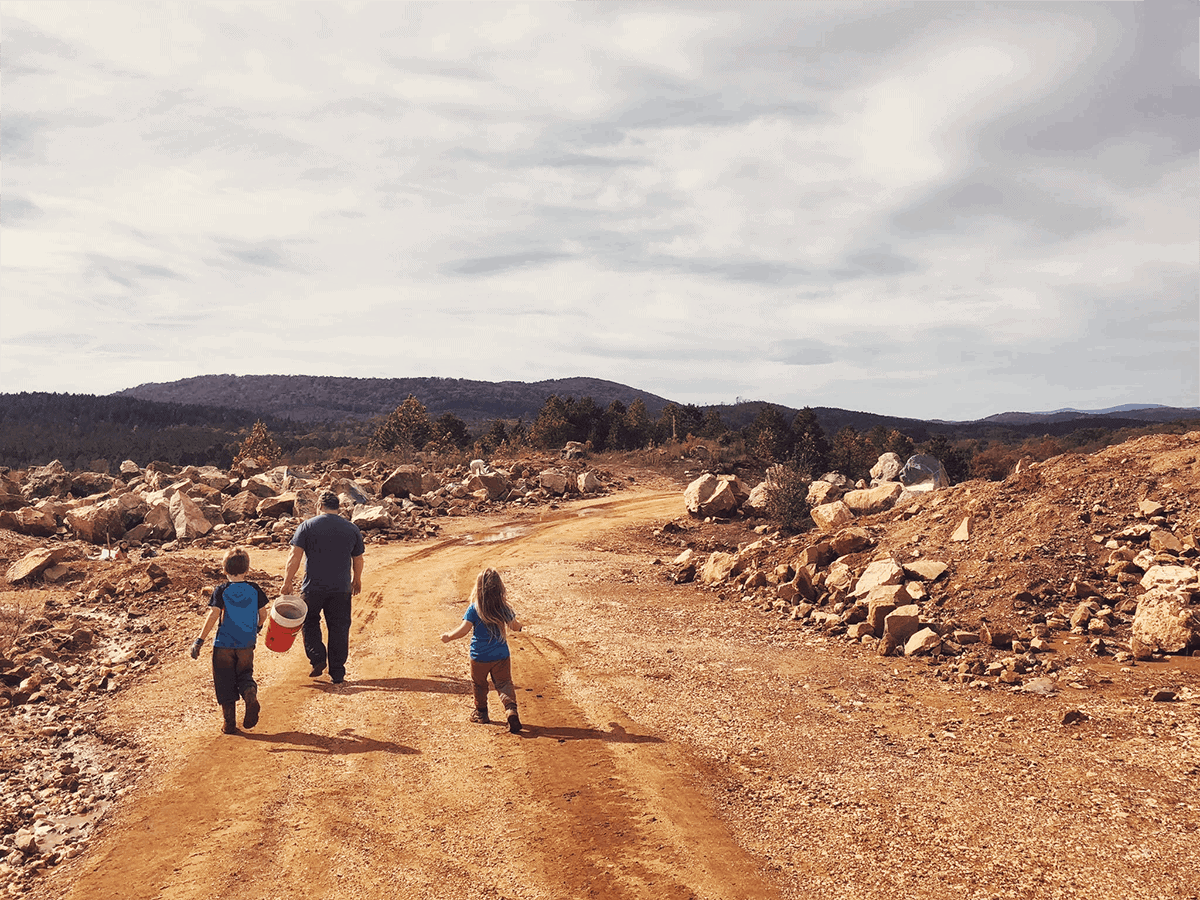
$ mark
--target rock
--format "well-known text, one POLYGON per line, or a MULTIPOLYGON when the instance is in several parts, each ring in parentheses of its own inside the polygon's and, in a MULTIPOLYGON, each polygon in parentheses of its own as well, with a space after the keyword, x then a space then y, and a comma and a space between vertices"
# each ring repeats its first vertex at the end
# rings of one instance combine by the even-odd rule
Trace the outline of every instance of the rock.
POLYGON ((866 599, 867 611, 866 622, 870 625, 873 635, 882 635, 885 630, 885 619, 900 606, 911 605, 898 602, 898 597, 894 595, 889 596, 889 590, 899 591, 899 586, 886 586, 875 589, 866 599))
POLYGON ((856 583, 853 592, 853 596, 866 596, 874 588, 886 585, 901 585, 904 579, 904 570, 890 558, 886 558, 869 563, 856 583))
POLYGON ((561 496, 566 493, 569 481, 566 475, 554 469, 549 469, 542 471, 539 475, 539 482, 540 486, 553 494, 561 496))
POLYGON ((126 459, 119 465, 119 474, 128 481, 140 475, 141 471, 140 467, 132 460, 126 459))
POLYGON ((847 636, 852 639, 859 640, 865 636, 875 636, 871 627, 866 621, 857 623, 851 624, 847 630, 847 636))
POLYGON ((211 531, 212 525, 204 516, 195 502, 182 492, 176 492, 171 497, 169 503, 169 510, 177 540, 190 540, 204 535, 211 531))
POLYGON ((820 541, 807 547, 800 553, 795 562, 797 568, 805 567, 822 568, 827 565, 840 555, 833 550, 830 542, 820 541))
POLYGON ((1132 623, 1131 649, 1136 659, 1149 659, 1155 652, 1178 653, 1200 645, 1200 609, 1189 606, 1188 593, 1157 585, 1138 598, 1138 607, 1132 623))
POLYGON ((971 520, 969 516, 964 518, 953 534, 951 535, 950 540, 956 542, 965 542, 969 540, 971 535, 971 520))
POLYGON ((245 490, 225 500, 222 505, 222 514, 225 521, 231 523, 242 521, 256 516, 260 498, 250 491, 245 490))
POLYGON ((854 521, 854 515, 842 500, 832 502, 813 507, 810 514, 814 522, 820 530, 827 532, 835 532, 854 521))
POLYGON ((1087 721, 1089 717, 1080 710, 1069 710, 1062 716, 1061 723, 1064 726, 1068 726, 1081 723, 1087 721))
POLYGON ((255 512, 258 517, 273 518, 289 517, 295 515, 295 502, 297 496, 295 492, 288 491, 277 495, 259 500, 255 512))
POLYGON ((729 577, 737 558, 732 554, 715 551, 710 554, 700 573, 701 582, 707 585, 714 585, 725 581, 729 577))
POLYGON ((390 527, 393 523, 390 515, 386 507, 381 505, 369 506, 361 505, 355 507, 350 520, 361 530, 367 530, 390 527))
POLYGON ((1173 702, 1177 700, 1177 694, 1174 690, 1166 689, 1159 689, 1152 695, 1151 700, 1153 702, 1173 702))
POLYGON ((586 471, 577 476, 577 483, 580 493, 592 493, 599 492, 602 488, 600 481, 592 471, 586 471))
POLYGON ((875 543, 866 530, 860 527, 850 527, 839 531, 832 539, 829 544, 835 557, 839 557, 869 549, 875 543))
POLYGON ((1147 499, 1139 502, 1138 507, 1138 514, 1144 518, 1149 518, 1155 516, 1162 515, 1165 511, 1164 507, 1158 502, 1147 499))
POLYGON ((690 515, 701 517, 725 515, 737 508, 737 502, 733 489, 727 481, 723 481, 710 473, 706 473, 690 483, 684 493, 685 507, 690 515))
POLYGON ((117 500, 110 500, 68 511, 65 516, 65 522, 79 539, 96 544, 103 544, 109 541, 121 539, 127 529, 123 512, 117 500))
POLYGON ((899 456, 893 452, 888 452, 881 455, 869 472, 873 483, 888 482, 895 482, 903 466, 903 464, 899 456))
POLYGON ((14 515, 18 531, 24 534, 39 537, 49 537, 56 534, 57 524, 57 518, 47 510, 25 506, 15 511, 14 515))
POLYGON ((843 488, 822 479, 811 482, 807 494, 807 501, 810 508, 835 501, 842 496, 843 488))
POLYGON ((1161 529, 1156 529, 1150 533, 1149 544, 1149 549, 1155 553, 1166 552, 1174 554, 1179 554, 1184 550, 1182 542, 1175 535, 1168 531, 1161 529))
POLYGON ((14 584, 42 573, 65 556, 66 548, 57 547, 55 548, 41 548, 31 551, 9 567, 6 573, 6 578, 10 584, 14 584))
MULTIPOLYGON (((471 474, 466 483, 467 489, 472 492, 485 491, 488 500, 498 500, 506 497, 511 489, 509 481, 503 474, 492 472, 484 473, 471 474)), ((581 482, 583 478, 581 474, 580 478, 581 482)))
POLYGON ((402 497, 419 496, 428 492, 424 486, 424 476, 417 466, 411 465, 402 465, 392 472, 384 481, 380 489, 381 496, 387 496, 392 495, 402 497))
POLYGON ((1086 628, 1092 616, 1099 608, 1097 604, 1093 602, 1082 602, 1076 606, 1069 619, 1072 627, 1086 628))
POLYGON ((980 642, 980 636, 978 632, 962 629, 953 631, 952 637, 955 642, 962 645, 972 645, 980 642))
POLYGON ((295 501, 293 505, 293 515, 301 519, 308 519, 320 513, 319 496, 316 491, 306 488, 300 488, 295 491, 295 501))
POLYGON ((898 482, 885 482, 875 487, 862 490, 854 490, 843 495, 842 500, 851 511, 858 515, 869 515, 884 511, 892 507, 904 489, 898 482))
POLYGON ((770 488, 768 482, 763 481, 752 489, 747 499, 742 505, 742 509, 747 513, 761 516, 767 514, 770 495, 770 488))
POLYGON ((27 473, 21 494, 28 500, 52 496, 58 497, 65 496, 73 483, 73 479, 58 459, 44 466, 31 469, 27 473))
POLYGON ((673 565, 686 565, 692 562, 695 556, 695 551, 691 548, 687 548, 678 555, 672 562, 673 565))
POLYGON ((151 506, 144 517, 143 524, 148 530, 147 537, 160 540, 168 540, 174 537, 175 533, 174 522, 170 512, 169 502, 160 502, 151 506))
POLYGON ((919 559, 903 564, 903 570, 909 577, 923 581, 931 582, 935 581, 947 571, 947 564, 938 560, 919 559))
POLYGON ((898 474, 897 479, 904 487, 906 493, 922 493, 950 487, 950 482, 943 464, 934 457, 922 453, 910 457, 898 474))
POLYGON ((561 457, 568 460, 581 458, 585 455, 586 449, 586 444, 576 441, 568 441, 561 452, 561 457))
POLYGON ((904 653, 905 657, 920 655, 924 655, 935 652, 941 647, 941 637, 930 628, 926 627, 913 634, 904 644, 904 653))
POLYGON ((1200 580, 1200 573, 1188 566, 1168 565, 1151 565, 1145 572, 1140 584, 1149 591, 1157 587, 1161 587, 1175 591, 1186 589, 1195 590, 1195 586, 1200 580))
POLYGON ((897 608, 884 618, 883 636, 890 639, 898 646, 905 644, 919 629, 919 608, 914 605, 905 605, 897 608))

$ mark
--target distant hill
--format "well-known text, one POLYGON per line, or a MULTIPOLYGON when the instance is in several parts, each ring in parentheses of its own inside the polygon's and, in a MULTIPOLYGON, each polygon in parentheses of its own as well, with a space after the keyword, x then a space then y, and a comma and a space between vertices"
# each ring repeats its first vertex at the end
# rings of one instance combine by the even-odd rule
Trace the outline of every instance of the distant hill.
POLYGON ((978 421, 1009 425, 1034 425, 1041 423, 1081 422, 1091 420, 1094 425, 1107 426, 1113 420, 1140 422, 1168 422, 1183 419, 1194 419, 1200 416, 1200 408, 1181 408, 1158 405, 1145 405, 1128 404, 1101 410, 1077 410, 1068 408, 1047 412, 1032 413, 1022 412, 1007 412, 993 415, 978 421))
POLYGON ((282 375, 207 375, 166 383, 146 383, 111 395, 163 402, 227 406, 300 422, 329 422, 371 419, 391 412, 412 393, 427 409, 432 419, 449 412, 474 425, 498 419, 534 419, 550 395, 592 398, 602 408, 617 400, 627 406, 640 397, 651 416, 656 418, 669 401, 651 393, 601 379, 578 377, 529 383, 516 381, 490 382, 448 378, 364 378, 282 375))

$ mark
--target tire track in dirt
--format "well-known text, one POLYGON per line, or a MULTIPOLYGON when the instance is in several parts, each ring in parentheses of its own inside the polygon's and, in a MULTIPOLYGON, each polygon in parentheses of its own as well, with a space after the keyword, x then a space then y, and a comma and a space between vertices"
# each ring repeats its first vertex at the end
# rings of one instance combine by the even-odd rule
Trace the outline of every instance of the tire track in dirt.
MULTIPOLYGON (((177 764, 139 789, 91 852, 48 876, 42 896, 93 900, 155 898, 167 900, 357 897, 465 898, 778 898, 757 861, 738 847, 696 784, 706 778, 685 753, 631 720, 617 706, 580 702, 568 685, 580 674, 568 648, 531 628, 511 638, 525 733, 466 722, 471 703, 464 641, 444 648, 436 636, 460 619, 474 575, 485 564, 509 571, 548 560, 584 559, 596 537, 614 528, 676 515, 678 495, 636 495, 558 511, 540 522, 520 524, 505 541, 456 536, 419 549, 406 545, 368 549, 365 602, 357 601, 346 684, 309 680, 302 652, 256 654, 264 716, 254 734, 238 738, 217 734, 216 717, 161 735, 177 745, 177 764)), ((165 719, 179 676, 137 698, 129 712, 165 719)))

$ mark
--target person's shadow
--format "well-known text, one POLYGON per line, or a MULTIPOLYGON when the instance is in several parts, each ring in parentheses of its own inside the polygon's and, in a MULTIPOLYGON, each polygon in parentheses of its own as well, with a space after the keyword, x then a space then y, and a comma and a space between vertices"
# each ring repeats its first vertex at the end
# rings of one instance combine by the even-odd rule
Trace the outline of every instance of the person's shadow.
POLYGON ((327 693, 350 694, 377 691, 401 691, 450 694, 472 694, 472 684, 469 680, 450 676, 439 677, 419 678, 404 677, 373 679, 347 680, 337 685, 327 682, 312 682, 307 686, 327 693))
POLYGON ((528 738, 554 738, 560 743, 571 741, 596 740, 607 743, 664 743, 663 739, 652 735, 640 735, 627 732, 624 727, 615 722, 609 722, 609 732, 595 729, 565 726, 543 726, 526 722, 518 736, 528 738))
POLYGON ((244 737, 253 741, 279 745, 268 749, 270 753, 289 752, 299 752, 332 755, 379 752, 404 755, 421 753, 418 749, 399 744, 391 741, 384 741, 356 734, 353 728, 344 729, 333 736, 294 731, 282 732, 275 734, 261 734, 242 732, 244 737))

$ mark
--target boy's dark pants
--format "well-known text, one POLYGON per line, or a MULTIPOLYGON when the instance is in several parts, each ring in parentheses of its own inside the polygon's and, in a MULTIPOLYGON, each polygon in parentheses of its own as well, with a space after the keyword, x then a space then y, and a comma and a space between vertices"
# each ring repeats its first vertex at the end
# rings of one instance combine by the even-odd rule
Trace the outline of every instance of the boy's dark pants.
POLYGON ((471 659, 471 674, 473 685, 475 705, 477 709, 483 710, 487 709, 488 683, 489 674, 505 710, 515 711, 517 707, 511 673, 511 656, 500 660, 483 662, 471 659))
POLYGON ((247 648, 214 648, 212 660, 214 684, 217 702, 222 705, 236 703, 248 689, 258 689, 253 676, 254 647, 247 648))
POLYGON ((327 661, 330 676, 335 679, 344 677, 346 660, 348 656, 348 643, 351 620, 351 593, 310 591, 303 595, 308 611, 303 628, 304 644, 306 655, 314 668, 324 668, 327 661), (328 633, 328 653, 322 640, 321 625, 322 610, 324 615, 328 633))

